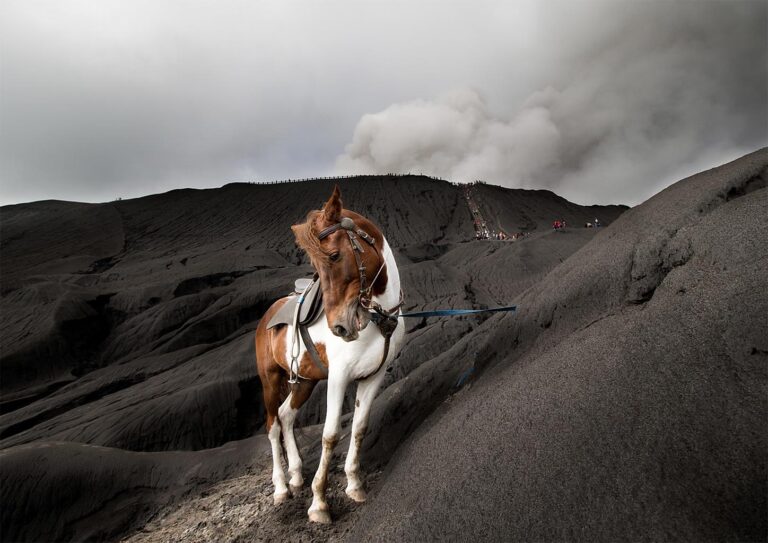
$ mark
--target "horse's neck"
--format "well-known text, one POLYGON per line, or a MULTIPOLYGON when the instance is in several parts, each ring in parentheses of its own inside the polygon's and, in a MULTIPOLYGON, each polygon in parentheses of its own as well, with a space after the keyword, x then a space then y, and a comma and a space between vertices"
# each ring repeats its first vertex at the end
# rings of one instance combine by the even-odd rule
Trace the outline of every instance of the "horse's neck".
POLYGON ((382 255, 386 264, 387 278, 387 284, 385 290, 382 294, 373 297, 373 301, 377 302, 385 309, 389 309, 395 307, 400 302, 401 288, 399 273, 393 253, 386 239, 383 239, 383 246, 382 255))

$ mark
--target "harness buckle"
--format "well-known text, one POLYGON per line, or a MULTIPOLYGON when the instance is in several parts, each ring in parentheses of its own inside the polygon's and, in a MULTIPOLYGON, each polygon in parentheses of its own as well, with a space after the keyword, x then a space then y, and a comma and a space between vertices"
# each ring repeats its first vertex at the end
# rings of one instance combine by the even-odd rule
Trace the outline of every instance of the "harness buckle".
POLYGON ((363 249, 362 247, 357 240, 354 234, 348 231, 350 237, 350 241, 352 245, 353 249, 359 253, 363 253, 363 249))

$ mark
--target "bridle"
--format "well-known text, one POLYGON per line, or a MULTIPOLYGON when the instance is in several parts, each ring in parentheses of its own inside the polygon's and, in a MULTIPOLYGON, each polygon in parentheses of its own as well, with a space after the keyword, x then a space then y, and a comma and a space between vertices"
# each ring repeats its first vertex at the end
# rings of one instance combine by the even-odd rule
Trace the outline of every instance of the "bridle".
POLYGON ((340 229, 345 231, 352 246, 359 274, 360 287, 358 297, 359 305, 375 315, 391 318, 397 314, 404 302, 401 290, 400 301, 395 307, 388 310, 383 309, 380 304, 372 301, 372 288, 385 266, 385 262, 380 252, 376 247, 374 238, 358 227, 352 219, 344 217, 339 222, 320 231, 317 237, 321 241, 340 229), (364 250, 357 238, 362 239, 370 245, 378 255, 382 262, 369 286, 367 283, 366 269, 361 256, 364 250))
MULTIPOLYGON (((342 229, 346 232, 354 253, 359 274, 360 286, 358 297, 358 304, 371 314, 371 320, 377 325, 385 340, 383 355, 381 361, 374 371, 361 379, 369 377, 379 371, 387 359, 391 337, 398 325, 398 315, 404 302, 402 290, 401 289, 399 302, 394 308, 384 309, 379 303, 372 301, 372 288, 385 266, 385 262, 380 252, 376 247, 374 238, 358 227, 352 219, 344 217, 339 222, 320 231, 317 236, 321 241, 337 231, 342 229), (367 284, 366 269, 361 256, 364 249, 358 238, 362 239, 371 246, 378 255, 382 262, 370 284, 367 284)), ((324 369, 319 362, 319 357, 306 327, 300 327, 300 331, 309 352, 318 367, 324 369)))

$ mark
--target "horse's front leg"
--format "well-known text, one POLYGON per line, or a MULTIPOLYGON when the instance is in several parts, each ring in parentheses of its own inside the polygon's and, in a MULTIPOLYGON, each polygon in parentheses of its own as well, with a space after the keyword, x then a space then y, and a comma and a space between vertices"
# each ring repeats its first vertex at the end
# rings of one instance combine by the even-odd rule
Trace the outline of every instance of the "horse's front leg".
POLYGON ((312 483, 313 500, 308 512, 309 521, 329 524, 331 520, 325 496, 329 468, 333 450, 338 440, 340 428, 342 405, 345 392, 349 379, 343 368, 331 366, 329 371, 327 397, 327 410, 322 439, 322 451, 319 466, 312 483))
POLYGON ((310 396, 317 381, 300 380, 279 409, 279 415, 288 461, 288 472, 290 476, 289 487, 294 496, 298 495, 303 485, 302 466, 302 460, 295 440, 294 429, 294 423, 298 410, 310 396))
POLYGON ((367 429, 371 406, 386 373, 383 366, 377 373, 358 383, 350 443, 345 465, 345 470, 348 482, 345 493, 356 502, 362 502, 366 500, 366 494, 359 477, 359 451, 367 429))

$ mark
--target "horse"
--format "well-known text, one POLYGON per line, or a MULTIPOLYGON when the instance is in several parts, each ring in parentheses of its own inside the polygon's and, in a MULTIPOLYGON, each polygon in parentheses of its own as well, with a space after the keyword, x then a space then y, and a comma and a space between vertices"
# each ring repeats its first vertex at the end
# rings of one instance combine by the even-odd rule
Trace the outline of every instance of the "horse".
POLYGON ((317 382, 327 378, 327 411, 323 429, 321 459, 311 485, 313 497, 307 514, 311 522, 330 523, 331 519, 325 493, 332 452, 339 438, 342 406, 347 386, 353 381, 358 382, 349 449, 345 464, 347 481, 346 494, 356 502, 365 502, 366 494, 359 476, 359 452, 367 427, 371 406, 384 377, 387 364, 395 358, 403 344, 404 326, 398 324, 398 314, 403 303, 398 269, 392 251, 383 234, 368 218, 343 208, 340 189, 337 184, 331 196, 320 210, 309 211, 305 222, 291 226, 297 244, 307 255, 316 272, 322 294, 322 317, 309 326, 310 349, 291 323, 268 328, 269 319, 288 301, 289 297, 278 299, 267 311, 258 325, 255 336, 256 359, 266 413, 266 429, 271 445, 273 465, 274 504, 278 505, 298 494, 303 486, 302 462, 293 432, 294 421, 298 410, 309 398, 317 382), (287 486, 282 464, 281 433, 284 440, 290 479, 287 486))

